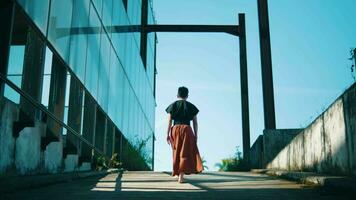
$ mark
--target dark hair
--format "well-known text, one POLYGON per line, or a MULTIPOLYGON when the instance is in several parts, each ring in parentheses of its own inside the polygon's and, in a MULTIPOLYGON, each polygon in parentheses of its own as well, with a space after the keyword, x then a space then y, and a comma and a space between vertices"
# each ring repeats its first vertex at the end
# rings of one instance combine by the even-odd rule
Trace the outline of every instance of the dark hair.
POLYGON ((178 90, 178 97, 183 98, 187 98, 188 96, 188 92, 189 94, 188 88, 187 88, 183 86, 181 87, 179 87, 178 90))

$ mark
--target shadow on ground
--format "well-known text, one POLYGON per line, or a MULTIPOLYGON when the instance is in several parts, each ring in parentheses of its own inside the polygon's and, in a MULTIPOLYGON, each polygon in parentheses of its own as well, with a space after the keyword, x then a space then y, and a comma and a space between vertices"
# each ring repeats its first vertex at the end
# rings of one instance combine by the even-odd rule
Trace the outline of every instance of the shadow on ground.
POLYGON ((270 177, 258 174, 233 172, 229 173, 217 172, 207 172, 202 174, 187 176, 186 183, 182 184, 177 183, 176 179, 166 173, 156 172, 125 172, 122 177, 118 174, 111 174, 104 176, 93 177, 70 182, 62 183, 39 188, 24 190, 11 193, 2 194, 0 199, 101 199, 181 199, 275 199, 301 199, 305 200, 310 199, 354 199, 344 194, 330 191, 326 191, 316 188, 270 177))

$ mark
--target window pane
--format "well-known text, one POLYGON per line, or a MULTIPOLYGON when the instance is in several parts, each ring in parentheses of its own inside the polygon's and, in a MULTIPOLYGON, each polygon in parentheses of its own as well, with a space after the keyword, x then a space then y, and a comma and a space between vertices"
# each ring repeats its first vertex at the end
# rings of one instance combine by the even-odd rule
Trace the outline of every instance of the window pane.
POLYGON ((49 27, 48 35, 48 39, 64 60, 68 63, 69 57, 69 50, 70 32, 72 17, 72 0, 51 0, 51 9, 49 27))
POLYGON ((103 30, 101 37, 100 59, 99 70, 99 74, 98 95, 98 102, 105 112, 107 112, 108 102, 109 83, 110 63, 110 48, 111 48, 109 40, 105 32, 103 30))
POLYGON ((87 33, 83 28, 89 26, 89 6, 90 0, 75 0, 73 3, 73 14, 72 25, 73 31, 71 37, 70 48, 69 65, 79 79, 84 83, 87 47, 87 33))
POLYGON ((49 8, 49 1, 51 0, 17 0, 18 2, 30 17, 41 31, 44 35, 46 35, 47 27, 47 23, 49 8))
POLYGON ((98 76, 99 72, 99 64, 100 42, 100 37, 101 25, 97 14, 94 10, 92 4, 91 4, 90 8, 89 27, 91 27, 90 31, 94 33, 89 35, 88 36, 88 42, 86 67, 85 84, 85 85, 93 97, 96 99, 97 97, 98 76))

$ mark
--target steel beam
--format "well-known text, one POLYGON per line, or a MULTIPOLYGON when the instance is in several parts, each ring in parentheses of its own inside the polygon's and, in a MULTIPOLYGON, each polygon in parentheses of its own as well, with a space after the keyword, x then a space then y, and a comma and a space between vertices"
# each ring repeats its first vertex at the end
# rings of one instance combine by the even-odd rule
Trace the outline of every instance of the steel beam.
POLYGON ((145 27, 147 26, 148 22, 148 0, 142 0, 141 15, 141 30, 140 49, 140 53, 143 64, 145 68, 146 70, 147 68, 147 40, 148 34, 145 27))
POLYGON ((219 32, 231 34, 237 36, 239 36, 239 29, 237 25, 147 25, 146 27, 146 31, 149 32, 201 32, 219 32))
POLYGON ((249 111, 248 88, 248 81, 247 62, 246 39, 245 20, 245 16, 244 14, 240 14, 238 15, 239 19, 239 33, 240 33, 239 37, 240 65, 240 79, 241 85, 240 83, 241 91, 241 99, 242 121, 242 128, 243 148, 243 158, 247 161, 249 161, 250 141, 250 132, 249 115, 249 111))
MULTIPOLYGON (((82 114, 83 104, 82 106, 83 100, 83 89, 79 81, 73 76, 71 76, 70 87, 69 101, 68 114, 68 126, 69 126, 77 132, 80 133, 81 131, 82 114)), ((80 152, 80 141, 75 135, 71 134, 67 134, 66 139, 67 140, 66 147, 66 153, 76 153, 80 152)))
POLYGON ((265 129, 276 129, 275 114, 274 96, 273 81, 272 63, 271 56, 270 35, 268 13, 268 7, 267 0, 258 0, 258 8, 259 26, 260 42, 261 64, 263 95, 264 115, 264 119, 265 129))
MULTIPOLYGON (((12 35, 13 24, 15 8, 14 2, 10 0, 2 0, 0 3, 0 18, 4 20, 0 21, 1 32, 0 30, 0 53, 1 57, 0 62, 0 73, 4 75, 8 74, 7 73, 8 62, 10 51, 10 47, 12 35)), ((0 83, 0 99, 3 95, 4 91, 4 84, 1 80, 0 83)))
MULTIPOLYGON (((62 62, 61 62, 57 56, 53 56, 52 65, 50 88, 49 99, 48 110, 54 114, 58 119, 63 120, 64 114, 65 103, 66 85, 67 71, 65 67, 62 62)), ((53 120, 49 120, 47 124, 48 129, 49 129, 47 133, 47 137, 60 139, 62 136, 62 126, 54 121, 53 120)))
MULTIPOLYGON (((149 25, 144 26, 138 25, 133 25, 111 26, 108 27, 109 32, 114 33, 144 32, 148 33, 152 32, 193 32, 200 33, 204 32, 217 33, 227 33, 235 36, 239 36, 239 30, 238 25, 149 25)), ((57 38, 66 37, 69 35, 86 34, 99 34, 101 29, 100 27, 75 27, 70 29, 68 32, 68 28, 57 28, 56 33, 57 38)))
MULTIPOLYGON (((27 93, 39 102, 41 102, 42 92, 43 77, 45 57, 45 43, 40 39, 35 31, 30 27, 28 27, 27 35, 27 40, 25 48, 24 58, 18 58, 20 59, 24 59, 24 64, 23 68, 22 77, 21 89, 27 93)), ((22 96, 20 98, 20 109, 21 107, 20 121, 27 121, 29 116, 31 121, 36 119, 36 114, 38 110, 31 104, 22 96)), ((23 37, 26 37, 24 34, 23 37)))

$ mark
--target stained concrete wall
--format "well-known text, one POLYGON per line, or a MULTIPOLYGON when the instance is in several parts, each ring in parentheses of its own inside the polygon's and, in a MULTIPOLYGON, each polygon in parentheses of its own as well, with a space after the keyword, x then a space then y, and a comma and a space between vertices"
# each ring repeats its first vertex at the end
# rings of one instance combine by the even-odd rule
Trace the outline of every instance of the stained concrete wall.
MULTIPOLYGON (((302 131, 269 162, 266 163, 266 168, 287 170, 310 171, 339 175, 356 175, 356 152, 355 148, 356 142, 356 84, 354 84, 342 95, 322 114, 306 128, 302 131)), ((280 130, 268 130, 271 132, 277 132, 280 130)))
POLYGON ((272 161, 280 151, 290 143, 290 141, 303 129, 278 129, 276 130, 264 130, 263 135, 263 165, 265 165, 271 161, 272 161))
POLYGON ((14 160, 15 139, 13 136, 13 122, 17 121, 18 120, 19 110, 16 104, 4 98, 0 100, 0 134, 0 175, 3 174, 9 169, 13 166, 14 160))
MULTIPOLYGON (((63 159, 63 148, 62 141, 52 142, 48 144, 44 150, 41 150, 41 140, 45 137, 46 129, 46 124, 36 120, 34 127, 26 127, 19 132, 19 136, 16 138, 13 134, 13 123, 19 120, 19 106, 6 98, 2 98, 0 102, 0 176, 13 175, 18 174, 23 175, 45 173, 59 173, 65 170, 66 172, 78 170, 78 155, 73 155, 67 156, 67 160, 64 164, 63 159)), ((90 163, 80 167, 83 171, 91 169, 90 163)))

